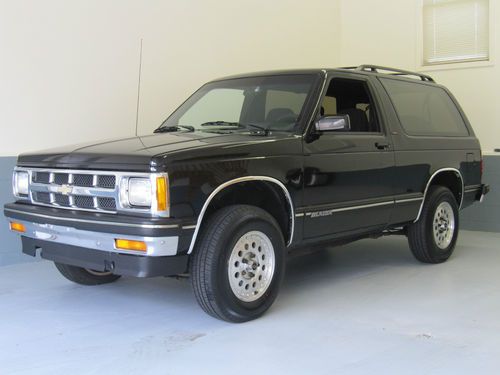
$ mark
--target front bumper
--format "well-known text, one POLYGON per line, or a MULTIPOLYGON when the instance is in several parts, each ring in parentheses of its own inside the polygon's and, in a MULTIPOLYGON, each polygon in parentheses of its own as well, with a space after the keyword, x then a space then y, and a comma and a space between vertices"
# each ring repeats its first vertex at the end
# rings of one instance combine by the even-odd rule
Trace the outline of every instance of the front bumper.
POLYGON ((161 256, 172 256, 177 254, 178 240, 178 236, 166 236, 152 237, 128 235, 124 235, 116 233, 90 231, 77 229, 73 227, 41 223, 30 222, 22 220, 16 220, 17 223, 22 223, 26 231, 20 235, 25 237, 48 242, 110 252, 156 257, 161 256), (115 239, 125 239, 135 241, 140 241, 146 243, 147 247, 147 251, 138 251, 117 249, 115 245, 115 239))
POLYGON ((123 215, 108 215, 60 210, 19 203, 5 204, 4 213, 9 221, 23 224, 24 230, 21 234, 24 253, 35 256, 40 248, 40 257, 62 263, 102 271, 110 271, 116 274, 144 277, 173 275, 186 272, 188 256, 186 254, 195 227, 188 221, 165 219, 159 220, 141 217, 127 217, 123 215), (146 251, 125 250, 116 248, 115 244, 117 239, 121 239, 144 242, 147 246, 146 251))
POLYGON ((188 255, 166 256, 153 257, 149 256, 143 256, 91 249, 59 243, 40 240, 22 236, 22 243, 23 253, 36 257, 37 250, 40 250, 40 255, 42 258, 56 262, 103 272, 111 272, 118 275, 124 275, 138 277, 149 277, 178 275, 186 272, 188 263, 188 255))

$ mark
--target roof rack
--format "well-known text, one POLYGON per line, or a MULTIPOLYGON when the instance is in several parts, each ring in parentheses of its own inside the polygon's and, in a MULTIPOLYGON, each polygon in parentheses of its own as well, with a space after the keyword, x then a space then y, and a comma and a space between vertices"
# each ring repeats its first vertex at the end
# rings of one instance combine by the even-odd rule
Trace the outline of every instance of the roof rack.
POLYGON ((414 76, 419 77, 422 81, 431 82, 435 82, 433 78, 428 75, 423 74, 415 72, 387 67, 375 65, 361 65, 359 66, 344 67, 341 69, 351 69, 361 71, 368 71, 378 73, 380 73, 379 70, 384 70, 393 73, 387 73, 391 75, 414 76))

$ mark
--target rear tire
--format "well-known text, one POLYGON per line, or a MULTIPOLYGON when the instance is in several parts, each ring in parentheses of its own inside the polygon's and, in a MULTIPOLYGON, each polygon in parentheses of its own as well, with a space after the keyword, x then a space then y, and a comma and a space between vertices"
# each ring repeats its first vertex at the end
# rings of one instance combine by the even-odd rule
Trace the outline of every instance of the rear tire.
POLYGON ((408 227, 408 241, 411 250, 416 259, 424 263, 428 263, 435 264, 444 262, 450 257, 454 250, 458 236, 459 228, 459 209, 455 197, 448 188, 441 186, 431 186, 428 192, 419 220, 408 227))
POLYGON ((205 312, 216 318, 231 322, 243 322, 259 318, 274 302, 284 275, 285 263, 285 247, 282 233, 275 219, 267 212, 257 207, 245 205, 233 205, 221 209, 212 216, 204 227, 195 248, 190 267, 192 286, 198 303, 205 312))
POLYGON ((64 277, 69 280, 78 284, 85 285, 97 285, 111 283, 117 280, 122 276, 118 275, 115 275, 109 272, 104 272, 96 271, 74 266, 54 262, 55 266, 64 277))

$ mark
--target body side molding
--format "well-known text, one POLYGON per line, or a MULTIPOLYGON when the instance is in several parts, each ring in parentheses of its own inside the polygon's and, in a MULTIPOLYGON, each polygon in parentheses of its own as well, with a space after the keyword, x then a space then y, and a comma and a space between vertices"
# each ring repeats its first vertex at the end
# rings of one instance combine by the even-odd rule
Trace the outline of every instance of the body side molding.
POLYGON ((227 181, 214 189, 205 202, 198 217, 194 233, 189 247, 188 254, 192 253, 203 219, 205 213, 214 197, 226 187, 239 183, 251 181, 265 181, 273 183, 279 186, 282 190, 289 206, 290 214, 289 213, 291 224, 289 237, 287 241, 287 246, 290 246, 292 242, 294 232, 295 216, 293 204, 290 194, 282 182, 274 178, 266 176, 246 176, 227 181))
POLYGON ((443 172, 450 171, 455 172, 460 179, 461 183, 461 191, 460 195, 459 210, 462 206, 462 205, 464 194, 464 182, 463 177, 461 173, 458 169, 448 167, 450 168, 442 168, 437 170, 432 174, 427 183, 423 195, 423 199, 421 204, 416 218, 413 222, 417 222, 419 219, 426 199, 426 195, 433 179, 438 175, 443 172))

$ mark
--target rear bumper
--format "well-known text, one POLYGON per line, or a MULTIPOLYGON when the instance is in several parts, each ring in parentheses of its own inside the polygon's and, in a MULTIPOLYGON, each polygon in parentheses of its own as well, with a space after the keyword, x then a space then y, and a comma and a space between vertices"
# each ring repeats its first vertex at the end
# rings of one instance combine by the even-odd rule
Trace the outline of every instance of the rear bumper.
POLYGON ((476 195, 476 200, 480 201, 481 203, 483 200, 485 195, 489 193, 490 189, 490 186, 485 184, 482 184, 480 188, 480 189, 476 195))
POLYGON ((464 194, 462 202, 462 208, 465 208, 477 202, 482 202, 485 196, 489 192, 490 188, 488 184, 479 184, 477 185, 466 186, 464 190, 464 194))
POLYGON ((177 275, 187 271, 188 259, 188 255, 164 256, 152 257, 97 250, 59 243, 35 239, 24 236, 22 236, 22 252, 28 255, 36 256, 38 250, 42 258, 56 262, 85 268, 100 271, 109 271, 115 274, 139 277, 149 277, 177 275))

